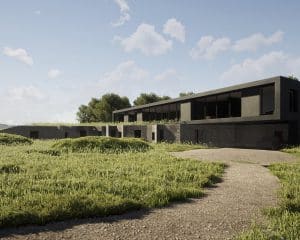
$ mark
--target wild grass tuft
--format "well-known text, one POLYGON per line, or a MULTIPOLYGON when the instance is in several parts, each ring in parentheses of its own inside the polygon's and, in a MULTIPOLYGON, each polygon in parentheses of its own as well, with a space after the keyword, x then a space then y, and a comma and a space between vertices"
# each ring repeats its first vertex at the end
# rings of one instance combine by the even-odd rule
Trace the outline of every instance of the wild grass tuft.
POLYGON ((11 134, 4 133, 0 133, 0 145, 29 145, 33 143, 34 142, 30 139, 22 136, 11 134))
POLYGON ((141 152, 151 149, 150 145, 146 142, 140 139, 132 138, 123 138, 101 137, 90 136, 88 137, 84 137, 73 139, 65 139, 59 140, 55 143, 54 143, 52 147, 57 150, 72 152, 97 152, 104 153, 129 152, 127 151, 136 152, 141 152))

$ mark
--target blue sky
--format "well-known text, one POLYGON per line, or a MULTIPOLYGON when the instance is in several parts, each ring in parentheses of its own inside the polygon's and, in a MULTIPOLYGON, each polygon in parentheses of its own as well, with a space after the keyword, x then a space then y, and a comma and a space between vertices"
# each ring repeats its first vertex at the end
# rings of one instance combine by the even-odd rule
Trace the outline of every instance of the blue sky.
POLYGON ((36 122, 76 122, 76 110, 80 104, 87 104, 91 97, 99 97, 108 91, 128 96, 132 100, 142 92, 152 92, 177 97, 179 92, 188 91, 198 92, 278 75, 293 75, 300 77, 300 34, 298 30, 300 21, 300 2, 295 0, 235 1, 166 0, 162 1, 130 0, 68 0, 34 1, 0 0, 0 123, 21 124, 36 122))

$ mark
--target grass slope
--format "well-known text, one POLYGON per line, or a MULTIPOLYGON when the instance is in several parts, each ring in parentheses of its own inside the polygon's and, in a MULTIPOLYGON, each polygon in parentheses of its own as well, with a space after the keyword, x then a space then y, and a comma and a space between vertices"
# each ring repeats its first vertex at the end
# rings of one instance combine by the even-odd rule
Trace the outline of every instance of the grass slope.
POLYGON ((202 196, 202 188, 215 182, 223 173, 224 165, 216 163, 205 163, 198 161, 174 158, 158 147, 145 152, 126 152, 121 154, 92 152, 61 152, 51 149, 54 141, 36 141, 30 146, 0 146, 0 227, 17 226, 27 224, 44 224, 48 222, 68 219, 119 214, 132 209, 159 207, 164 206, 173 201, 184 200, 188 198, 202 196))
MULTIPOLYGON (((300 239, 300 162, 293 164, 275 164, 270 166, 270 170, 280 179, 281 185, 280 195, 281 199, 280 205, 276 208, 267 209, 266 214, 269 220, 269 225, 263 228, 256 226, 249 231, 245 233, 237 239, 244 240, 265 240, 269 239, 276 240, 295 240, 300 239)), ((289 152, 300 156, 300 147, 284 149, 285 152, 289 152)))

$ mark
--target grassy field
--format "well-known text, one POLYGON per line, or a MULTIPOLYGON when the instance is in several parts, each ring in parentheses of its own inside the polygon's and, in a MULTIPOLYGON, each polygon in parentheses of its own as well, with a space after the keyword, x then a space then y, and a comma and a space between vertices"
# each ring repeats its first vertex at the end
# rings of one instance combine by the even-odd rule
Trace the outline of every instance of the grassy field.
MULTIPOLYGON (((165 206, 174 201, 180 201, 193 197, 202 197, 202 187, 211 185, 218 180, 224 169, 223 164, 213 163, 207 163, 191 160, 178 159, 169 155, 167 151, 175 149, 169 145, 158 145, 142 152, 125 152, 121 154, 93 152, 66 152, 54 150, 51 147, 55 141, 34 141, 33 145, 11 146, 0 145, 0 228, 29 224, 44 224, 48 222, 68 219, 119 214, 132 209, 148 208, 165 206)), ((193 148, 185 145, 179 149, 181 150, 185 147, 193 148)))
MULTIPOLYGON (((291 164, 275 164, 270 166, 271 172, 279 178, 281 183, 280 198, 280 203, 277 208, 273 208, 266 210, 266 214, 269 220, 269 225, 263 228, 256 226, 249 231, 244 234, 237 239, 244 240, 265 240, 269 239, 276 240, 296 240, 300 239, 300 160, 299 163, 291 164)), ((288 152, 300 156, 300 147, 293 148, 283 149, 284 152, 288 152)))

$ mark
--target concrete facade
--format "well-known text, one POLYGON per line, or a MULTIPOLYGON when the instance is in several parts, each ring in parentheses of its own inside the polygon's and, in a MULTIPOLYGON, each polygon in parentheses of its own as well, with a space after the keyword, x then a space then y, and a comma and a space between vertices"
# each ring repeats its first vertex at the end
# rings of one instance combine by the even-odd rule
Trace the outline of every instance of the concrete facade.
POLYGON ((70 138, 74 138, 86 136, 102 136, 106 130, 102 128, 104 127, 84 126, 41 126, 29 125, 27 126, 16 126, 5 129, 0 131, 0 132, 4 133, 15 134, 30 138, 43 139, 55 139, 70 138))
POLYGON ((275 149, 288 144, 300 144, 300 99, 299 95, 300 89, 300 82, 296 80, 280 76, 261 80, 238 85, 178 98, 120 110, 114 112, 113 114, 120 116, 129 114, 136 114, 136 118, 131 119, 144 120, 143 112, 152 113, 151 121, 159 121, 164 120, 177 122, 172 125, 166 124, 152 125, 152 141, 188 142, 199 143, 204 143, 212 146, 225 147, 237 147, 271 149, 275 149), (174 113, 170 110, 174 104, 179 104, 179 112, 174 113))

